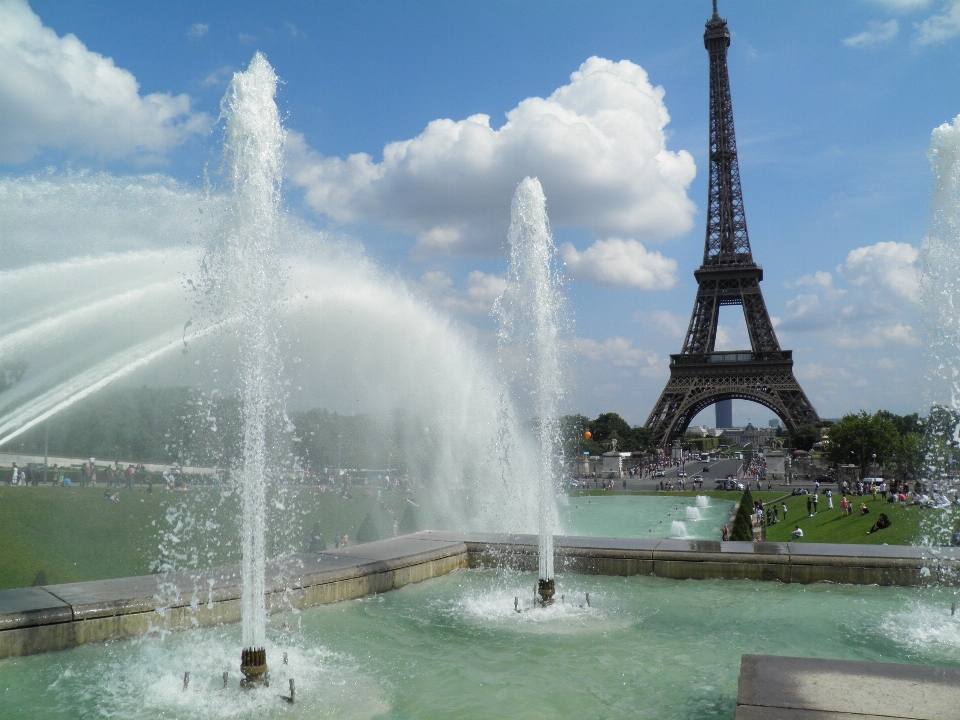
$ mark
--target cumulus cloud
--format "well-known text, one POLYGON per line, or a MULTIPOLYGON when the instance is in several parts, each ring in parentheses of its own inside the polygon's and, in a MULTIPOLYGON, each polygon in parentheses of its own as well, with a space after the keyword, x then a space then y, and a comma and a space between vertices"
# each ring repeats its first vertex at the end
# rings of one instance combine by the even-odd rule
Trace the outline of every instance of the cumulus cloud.
POLYGON ((217 85, 225 86, 227 82, 231 79, 235 71, 234 67, 223 65, 207 75, 201 83, 203 87, 219 86, 217 85))
POLYGON ((894 12, 908 12, 928 6, 932 0, 872 0, 877 4, 884 6, 887 9, 894 12))
POLYGON ((677 260, 664 257, 661 253, 649 251, 637 240, 612 238, 598 241, 581 253, 570 243, 565 243, 559 247, 559 252, 566 266, 566 273, 571 279, 601 285, 649 290, 671 289, 677 282, 677 260))
POLYGON ((190 136, 204 131, 209 125, 209 116, 192 112, 189 96, 158 93, 141 96, 136 78, 128 71, 117 67, 112 60, 89 50, 72 33, 60 38, 41 21, 24 0, 0 0, 0 162, 25 162, 45 148, 54 148, 96 157, 157 159, 190 136))
POLYGON ((821 333, 820 340, 834 347, 850 350, 856 349, 913 346, 919 342, 913 327, 920 291, 919 275, 917 267, 918 249, 906 243, 881 242, 876 244, 850 250, 844 263, 835 268, 836 276, 822 271, 802 277, 787 286, 802 287, 804 291, 786 303, 786 316, 778 327, 788 331, 821 333), (838 288, 835 280, 846 285, 838 288))
POLYGON ((673 313, 665 310, 656 310, 654 311, 636 311, 633 315, 633 319, 640 322, 661 337, 676 340, 683 339, 686 333, 688 322, 688 318, 673 313))
POLYGON ((363 152, 345 158, 325 157, 308 147, 303 137, 291 132, 287 144, 287 171, 292 183, 303 188, 308 207, 340 224, 372 219, 415 234, 422 253, 494 252, 501 246, 509 220, 510 200, 518 182, 525 176, 539 177, 549 201, 553 225, 585 227, 601 238, 616 235, 658 239, 681 235, 691 228, 694 206, 686 192, 696 173, 691 154, 668 150, 664 130, 669 121, 662 88, 652 86, 645 70, 629 61, 614 62, 593 56, 548 98, 530 97, 506 114, 506 124, 494 129, 488 115, 478 114, 462 120, 434 119, 418 137, 387 144, 380 162, 363 152))
POLYGON ((204 23, 196 23, 187 31, 187 36, 191 38, 198 39, 206 35, 209 30, 209 25, 204 23))
POLYGON ((814 273, 802 276, 795 281, 785 283, 785 287, 791 287, 812 286, 822 288, 831 288, 833 285, 833 277, 830 272, 820 271, 814 273))
POLYGON ((899 24, 897 20, 893 19, 886 22, 872 21, 868 23, 868 29, 843 40, 843 42, 846 46, 854 48, 864 48, 883 44, 893 39, 899 33, 899 24))
POLYGON ((942 11, 915 25, 917 42, 925 45, 938 43, 960 35, 960 0, 950 0, 944 3, 942 11))
POLYGON ((461 288, 456 288, 452 279, 443 271, 430 271, 423 274, 420 279, 410 284, 413 290, 425 296, 440 308, 452 313, 470 315, 488 315, 491 311, 494 301, 504 293, 507 283, 503 277, 495 274, 488 274, 478 270, 470 271, 461 288))
POLYGON ((655 353, 634 346, 631 340, 621 337, 613 337, 601 342, 592 339, 582 338, 575 338, 572 342, 574 351, 588 361, 607 363, 617 367, 633 368, 641 375, 653 377, 658 377, 663 374, 665 366, 665 360, 655 353))
POLYGON ((845 263, 838 269, 855 287, 870 287, 891 293, 895 296, 914 304, 918 301, 920 286, 917 266, 918 250, 909 243, 882 242, 850 251, 845 263))

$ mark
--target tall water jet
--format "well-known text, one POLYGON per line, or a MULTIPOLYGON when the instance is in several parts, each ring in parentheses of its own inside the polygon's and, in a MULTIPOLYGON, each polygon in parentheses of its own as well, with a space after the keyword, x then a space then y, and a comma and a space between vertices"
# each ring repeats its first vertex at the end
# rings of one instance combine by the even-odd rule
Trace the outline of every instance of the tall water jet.
MULTIPOLYGON (((926 477, 943 487, 946 480, 943 456, 948 454, 945 450, 960 438, 957 418, 960 411, 960 115, 950 123, 945 123, 933 130, 928 155, 935 181, 931 205, 930 230, 922 249, 921 303, 930 376, 928 385, 933 403, 941 403, 948 397, 950 409, 930 414, 927 427, 926 477)), ((921 524, 920 543, 942 546, 948 543, 957 526, 949 512, 925 513, 921 524)))
POLYGON ((535 443, 537 455, 539 580, 538 591, 544 603, 550 603, 555 592, 554 577, 553 534, 556 523, 555 492, 560 479, 561 465, 558 459, 560 449, 559 422, 560 403, 564 394, 562 339, 566 317, 566 305, 555 263, 556 252, 547 217, 545 196, 538 179, 526 177, 518 186, 512 201, 511 222, 508 234, 510 257, 507 288, 497 307, 500 323, 499 336, 501 357, 513 382, 516 395, 535 422, 535 443))
POLYGON ((224 227, 211 245, 205 262, 207 286, 218 312, 233 319, 239 342, 239 393, 242 400, 243 436, 239 471, 242 500, 242 668, 248 684, 266 681, 265 632, 265 491, 270 427, 282 415, 281 364, 279 357, 278 336, 283 279, 279 249, 279 211, 284 135, 274 99, 278 78, 264 56, 257 52, 246 71, 235 73, 220 107, 225 123, 225 156, 232 202, 224 227))
POLYGON ((941 382, 946 382, 953 408, 960 409, 960 274, 960 164, 960 115, 951 123, 945 123, 933 131, 928 155, 935 181, 931 210, 931 226, 929 235, 924 245, 923 300, 924 318, 929 338, 928 348, 934 366, 932 370, 941 382))

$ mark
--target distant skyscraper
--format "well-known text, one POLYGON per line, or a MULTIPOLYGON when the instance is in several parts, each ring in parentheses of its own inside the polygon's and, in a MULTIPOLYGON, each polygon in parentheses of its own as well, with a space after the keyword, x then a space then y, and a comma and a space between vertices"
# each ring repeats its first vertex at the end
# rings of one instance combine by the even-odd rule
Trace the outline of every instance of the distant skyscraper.
POLYGON ((732 399, 718 401, 715 405, 716 419, 716 428, 733 428, 732 409, 732 399))

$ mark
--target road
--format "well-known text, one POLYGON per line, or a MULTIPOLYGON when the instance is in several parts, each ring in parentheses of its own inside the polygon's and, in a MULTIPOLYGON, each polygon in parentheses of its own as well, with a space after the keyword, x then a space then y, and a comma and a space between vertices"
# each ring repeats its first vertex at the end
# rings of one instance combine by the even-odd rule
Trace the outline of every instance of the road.
MULTIPOLYGON (((688 462, 683 468, 686 472, 686 490, 694 489, 691 482, 692 478, 700 472, 703 476, 703 490, 715 490, 715 479, 735 474, 743 461, 732 459, 725 459, 712 462, 688 462)), ((626 478, 627 490, 658 490, 660 480, 670 480, 676 490, 677 486, 679 468, 670 468, 666 470, 663 478, 644 477, 626 478)), ((615 485, 615 489, 623 489, 623 479, 615 485)), ((598 488, 601 481, 597 481, 598 488)))

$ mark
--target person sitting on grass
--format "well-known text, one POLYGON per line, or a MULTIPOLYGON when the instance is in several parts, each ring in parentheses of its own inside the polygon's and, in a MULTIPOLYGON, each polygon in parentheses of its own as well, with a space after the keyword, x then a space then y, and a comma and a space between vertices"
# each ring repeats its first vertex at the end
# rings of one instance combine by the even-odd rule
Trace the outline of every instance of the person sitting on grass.
POLYGON ((859 516, 862 516, 869 513, 869 510, 865 503, 861 503, 861 505, 859 511, 859 516))
POLYGON ((893 524, 885 513, 880 513, 877 520, 868 532, 870 534, 879 530, 884 529, 891 526, 893 524))
POLYGON ((803 533, 802 529, 798 526, 796 526, 794 531, 791 534, 791 539, 797 539, 803 537, 803 533))

